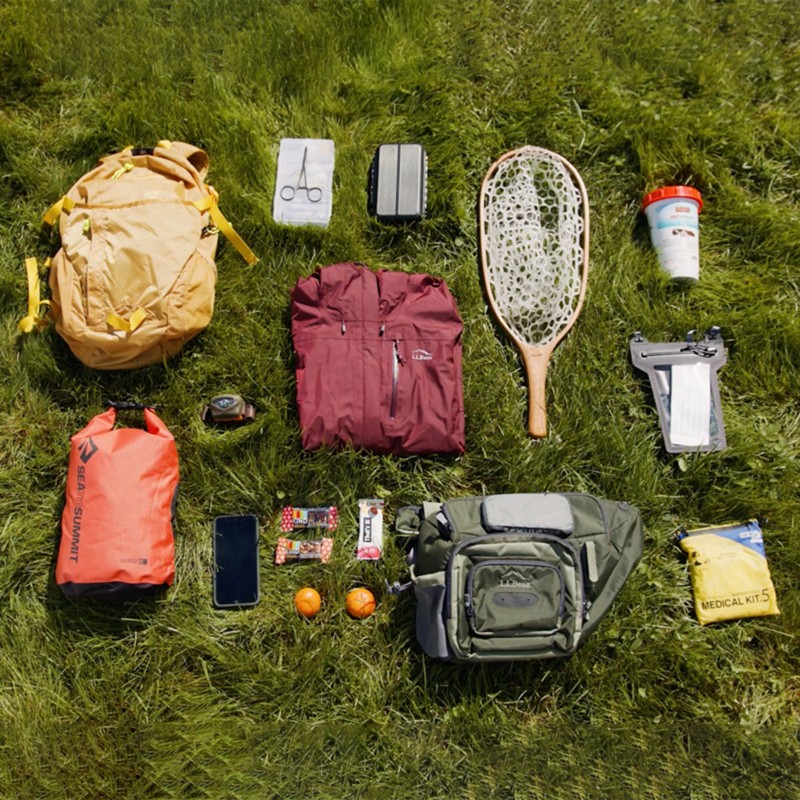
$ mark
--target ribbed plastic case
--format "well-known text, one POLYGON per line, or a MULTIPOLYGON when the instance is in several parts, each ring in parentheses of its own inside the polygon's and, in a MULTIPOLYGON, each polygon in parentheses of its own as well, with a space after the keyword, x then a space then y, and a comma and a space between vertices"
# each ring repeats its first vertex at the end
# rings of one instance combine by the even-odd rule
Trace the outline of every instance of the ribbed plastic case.
POLYGON ((368 212, 380 221, 390 223, 403 223, 417 221, 423 219, 426 213, 427 191, 427 158, 424 148, 418 144, 383 144, 378 147, 370 168, 368 194, 368 212))

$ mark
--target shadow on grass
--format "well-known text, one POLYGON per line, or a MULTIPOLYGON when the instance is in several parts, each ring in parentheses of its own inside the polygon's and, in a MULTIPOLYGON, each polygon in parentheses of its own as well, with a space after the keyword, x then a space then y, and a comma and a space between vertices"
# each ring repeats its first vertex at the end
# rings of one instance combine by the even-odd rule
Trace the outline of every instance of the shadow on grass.
POLYGON ((424 694, 426 700, 445 710, 460 706, 467 700, 482 705, 490 699, 503 703, 517 703, 525 697, 539 705, 546 705, 549 698, 560 692, 568 666, 568 658, 471 664, 442 661, 428 657, 417 642, 415 634, 415 600, 412 589, 400 594, 386 632, 394 641, 401 642, 407 647, 411 669, 409 673, 416 690, 424 694))

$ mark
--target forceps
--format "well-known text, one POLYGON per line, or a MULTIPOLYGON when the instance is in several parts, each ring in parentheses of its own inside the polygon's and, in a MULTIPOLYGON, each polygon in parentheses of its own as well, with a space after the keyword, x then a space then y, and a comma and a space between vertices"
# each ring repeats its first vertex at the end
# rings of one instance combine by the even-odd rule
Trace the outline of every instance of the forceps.
POLYGON ((318 203, 322 198, 322 188, 317 186, 313 187, 309 187, 307 181, 306 164, 308 147, 305 147, 300 171, 296 186, 285 185, 281 187, 279 195, 284 200, 288 202, 293 201, 298 192, 302 191, 306 191, 307 200, 312 203, 318 203))

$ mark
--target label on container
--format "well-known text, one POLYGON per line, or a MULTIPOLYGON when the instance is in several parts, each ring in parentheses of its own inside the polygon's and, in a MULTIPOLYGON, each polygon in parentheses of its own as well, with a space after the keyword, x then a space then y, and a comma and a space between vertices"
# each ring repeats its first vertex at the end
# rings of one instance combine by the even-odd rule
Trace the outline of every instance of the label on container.
POLYGON ((657 201, 646 208, 646 213, 650 226, 651 240, 658 253, 661 266, 672 278, 687 278, 696 280, 699 275, 699 236, 698 207, 695 202, 682 198, 657 201))

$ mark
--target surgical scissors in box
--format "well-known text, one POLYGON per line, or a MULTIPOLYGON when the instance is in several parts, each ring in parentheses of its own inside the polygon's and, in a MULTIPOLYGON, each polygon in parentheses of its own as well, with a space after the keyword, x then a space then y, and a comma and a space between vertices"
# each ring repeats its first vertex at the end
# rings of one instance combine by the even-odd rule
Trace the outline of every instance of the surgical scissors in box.
POLYGON ((316 203, 320 201, 323 193, 322 188, 317 186, 309 187, 307 180, 306 164, 308 147, 305 147, 300 171, 297 183, 294 187, 287 184, 281 187, 280 192, 280 197, 285 201, 289 202, 293 201, 299 191, 305 191, 308 201, 312 203, 316 203))

